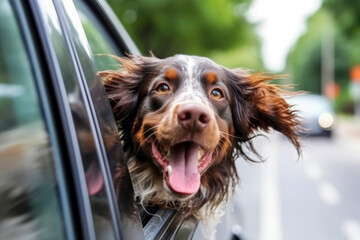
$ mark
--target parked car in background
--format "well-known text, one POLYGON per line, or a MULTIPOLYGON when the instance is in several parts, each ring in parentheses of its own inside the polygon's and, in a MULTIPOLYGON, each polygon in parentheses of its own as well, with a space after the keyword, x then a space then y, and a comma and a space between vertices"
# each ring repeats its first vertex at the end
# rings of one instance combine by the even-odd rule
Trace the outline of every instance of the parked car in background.
POLYGON ((101 70, 119 68, 119 63, 110 57, 98 54, 113 54, 121 56, 126 53, 139 54, 137 49, 113 13, 104 1, 58 0, 1 0, 0 5, 0 203, 0 239, 161 239, 191 239, 198 222, 192 217, 185 219, 178 212, 162 209, 139 209, 135 202, 132 185, 111 108, 97 71, 101 70))
POLYGON ((289 103, 294 105, 293 109, 298 111, 299 116, 301 117, 302 125, 305 131, 305 134, 311 136, 322 136, 331 137, 335 121, 335 117, 333 108, 331 103, 325 96, 312 94, 306 94, 302 95, 299 95, 290 99, 289 98, 289 103))

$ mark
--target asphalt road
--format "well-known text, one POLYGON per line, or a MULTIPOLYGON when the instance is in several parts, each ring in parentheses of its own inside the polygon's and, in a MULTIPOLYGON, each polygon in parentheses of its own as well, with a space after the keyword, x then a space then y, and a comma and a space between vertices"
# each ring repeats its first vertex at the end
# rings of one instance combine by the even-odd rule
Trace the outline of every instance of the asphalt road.
MULTIPOLYGON (((231 228, 235 232, 240 232, 243 240, 360 240, 360 125, 353 122, 343 121, 339 122, 332 138, 311 137, 303 139, 303 154, 299 159, 293 146, 281 134, 273 133, 268 135, 268 139, 263 137, 255 139, 255 146, 266 159, 265 163, 250 163, 241 159, 237 159, 237 166, 241 179, 241 183, 236 194, 228 205, 215 234, 210 235, 208 239, 226 240, 231 238, 231 228)), ((194 239, 204 239, 199 232, 195 234, 194 239)))
POLYGON ((229 228, 233 228, 238 231, 242 229, 243 236, 248 240, 323 240, 360 240, 360 141, 335 134, 332 139, 320 138, 307 138, 303 140, 304 147, 302 157, 298 158, 295 150, 287 140, 279 134, 269 134, 269 139, 263 138, 256 139, 256 145, 263 156, 267 158, 265 163, 251 164, 239 159, 238 164, 240 175, 242 180, 236 195, 233 200, 228 206, 226 213, 214 239, 229 239, 229 228))

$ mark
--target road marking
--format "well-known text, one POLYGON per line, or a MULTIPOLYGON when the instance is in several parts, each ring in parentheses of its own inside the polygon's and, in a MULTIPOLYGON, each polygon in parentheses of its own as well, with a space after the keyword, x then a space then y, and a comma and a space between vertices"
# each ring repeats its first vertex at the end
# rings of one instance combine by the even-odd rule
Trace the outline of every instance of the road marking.
POLYGON ((305 166, 304 171, 307 176, 312 180, 319 180, 324 176, 323 171, 319 165, 314 163, 310 163, 306 165, 305 166))
POLYGON ((360 222, 356 220, 346 220, 342 225, 342 230, 345 235, 347 240, 359 240, 360 238, 360 222))
POLYGON ((324 202, 329 205, 335 205, 339 204, 340 200, 341 200, 341 196, 336 188, 331 184, 327 182, 322 182, 321 184, 320 182, 318 189, 318 193, 321 198, 323 201, 324 202))
POLYGON ((273 134, 269 136, 271 144, 265 144, 266 151, 264 151, 268 156, 267 161, 263 164, 261 178, 262 176, 261 189, 260 213, 259 240, 282 240, 282 226, 280 198, 280 193, 278 187, 279 186, 278 179, 278 160, 277 151, 274 150, 274 144, 278 143, 279 139, 273 139, 280 136, 273 134))

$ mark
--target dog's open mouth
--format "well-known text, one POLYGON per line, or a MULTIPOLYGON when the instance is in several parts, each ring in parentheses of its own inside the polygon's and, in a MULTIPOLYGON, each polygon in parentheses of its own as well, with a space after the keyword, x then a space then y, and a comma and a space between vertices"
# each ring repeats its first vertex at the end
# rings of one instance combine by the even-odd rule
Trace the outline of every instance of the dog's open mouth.
POLYGON ((203 171, 207 169, 211 161, 213 151, 206 151, 198 144, 192 141, 181 142, 170 147, 164 147, 155 140, 151 140, 152 148, 152 153, 157 162, 160 164, 163 169, 165 179, 169 187, 176 193, 190 195, 196 193, 200 187, 200 178, 203 171))

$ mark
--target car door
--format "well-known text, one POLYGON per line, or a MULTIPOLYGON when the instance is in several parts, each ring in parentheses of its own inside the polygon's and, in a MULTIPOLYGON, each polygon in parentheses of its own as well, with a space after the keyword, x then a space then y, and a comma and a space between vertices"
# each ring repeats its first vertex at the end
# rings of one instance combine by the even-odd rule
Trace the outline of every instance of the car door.
POLYGON ((0 189, 0 193, 6 201, 2 206, 4 213, 0 215, 0 223, 3 228, 0 235, 6 238, 51 239, 140 239, 138 235, 143 238, 142 231, 136 231, 136 225, 141 229, 140 221, 134 217, 124 217, 131 208, 120 211, 119 206, 133 206, 133 194, 129 175, 123 161, 121 146, 118 140, 117 131, 110 107, 100 80, 96 75, 94 60, 72 1, 2 1, 3 34, 2 45, 2 86, 9 90, 10 97, 1 98, 1 111, 11 111, 8 118, 1 116, 1 122, 5 131, 1 134, 1 163, 10 166, 0 173, 5 184, 0 189), (124 186, 122 193, 123 198, 116 198, 114 180, 124 186), (36 166, 45 164, 49 167, 42 171, 36 166), (115 175, 115 169, 121 169, 121 175, 115 175), (24 175, 25 180, 17 181, 19 175, 24 175), (14 197, 11 189, 19 189, 14 197), (12 228, 5 227, 10 223, 14 223, 12 228), (8 164, 18 161, 17 165, 12 166, 8 164), (9 205, 12 200, 16 201, 13 206, 9 205), (133 233, 127 235, 126 229, 133 233), (17 121, 25 123, 16 125, 17 121), (6 143, 9 138, 14 140, 6 143), (18 230, 24 228, 23 232, 18 230))
MULTIPOLYGON (((68 101, 70 108, 69 118, 72 118, 78 142, 81 159, 76 167, 75 173, 80 172, 79 180, 85 179, 87 191, 87 195, 80 198, 80 203, 84 204, 89 199, 90 214, 86 211, 88 207, 84 205, 83 218, 83 230, 99 239, 110 239, 114 238, 137 239, 143 238, 140 222, 135 208, 132 188, 126 164, 122 155, 122 151, 111 109, 107 100, 106 95, 101 83, 101 79, 96 75, 97 71, 92 53, 72 1, 53 1, 54 11, 50 6, 45 8, 42 0, 37 6, 32 3, 32 8, 35 14, 40 16, 39 24, 46 23, 51 19, 53 25, 58 25, 57 31, 62 30, 57 36, 52 37, 56 31, 48 25, 48 31, 43 42, 51 42, 54 49, 52 59, 58 61, 64 84, 63 88, 66 95, 64 102, 68 101), (62 36, 66 46, 59 46, 59 40, 62 36), (69 53, 69 59, 64 59, 65 48, 69 53), (115 186, 123 186, 117 190, 115 195, 115 186), (53 19, 55 14, 57 15, 58 23, 53 19), (83 171, 79 170, 82 166, 83 171)), ((40 29, 47 29, 43 25, 40 29)))
MULTIPOLYGON (((33 56, 28 48, 28 42, 24 37, 23 27, 14 2, 5 0, 0 2, 0 27, 1 31, 0 38, 0 206, 0 239, 74 239, 74 231, 70 209, 69 190, 66 186, 65 170, 61 160, 69 155, 61 148, 61 139, 56 132, 50 102, 42 102, 49 97, 44 95, 43 86, 38 84, 44 79, 38 60, 34 61, 33 56)), ((26 28, 28 34, 30 29, 26 28)))
POLYGON ((110 106, 97 71, 119 66, 110 58, 100 54, 108 54, 123 55, 127 53, 140 54, 128 35, 104 1, 75 1, 76 5, 70 0, 18 0, 8 1, 1 1, 1 51, 0 72, 2 77, 0 83, 0 110, 2 114, 0 120, 0 160, 1 168, 0 200, 3 204, 0 213, 0 238, 41 239, 190 239, 198 222, 193 218, 184 219, 179 212, 162 209, 145 209, 136 205, 130 178, 110 106))

